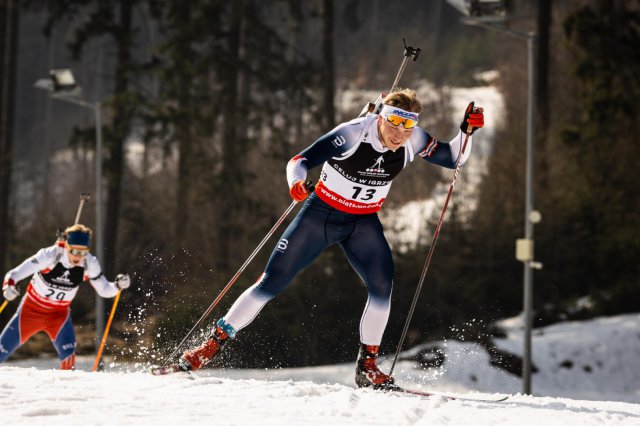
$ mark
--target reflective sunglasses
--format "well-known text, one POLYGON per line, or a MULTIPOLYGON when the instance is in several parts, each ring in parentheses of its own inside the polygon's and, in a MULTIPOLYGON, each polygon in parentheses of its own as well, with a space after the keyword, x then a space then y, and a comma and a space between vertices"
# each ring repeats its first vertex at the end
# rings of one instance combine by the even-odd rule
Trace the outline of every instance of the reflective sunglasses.
POLYGON ((395 126, 402 125, 406 129, 412 129, 417 125, 418 121, 408 118, 402 117, 398 115, 394 114, 387 114, 386 117, 387 121, 395 126))
POLYGON ((384 104, 381 110, 381 115, 390 123, 395 126, 399 126, 401 125, 406 129, 411 129, 415 127, 418 123, 419 118, 419 114, 417 113, 406 111, 398 107, 393 106, 384 104))
POLYGON ((68 249, 70 254, 77 256, 85 256, 89 253, 89 249, 87 248, 83 248, 69 247, 68 249))

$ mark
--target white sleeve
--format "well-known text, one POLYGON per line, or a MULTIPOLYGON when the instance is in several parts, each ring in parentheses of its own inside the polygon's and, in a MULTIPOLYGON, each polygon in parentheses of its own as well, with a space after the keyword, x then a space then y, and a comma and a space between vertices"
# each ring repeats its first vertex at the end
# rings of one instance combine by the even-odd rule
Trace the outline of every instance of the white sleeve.
MULTIPOLYGON (((449 143, 449 148, 450 146, 452 160, 455 165, 459 154, 462 148, 466 134, 460 130, 457 136, 452 139, 449 143)), ((471 153, 472 147, 472 140, 473 138, 470 134, 465 151, 460 161, 461 166, 465 164, 469 157, 471 153)))
POLYGON ((290 189, 294 183, 301 180, 304 181, 306 180, 308 170, 306 164, 306 158, 299 155, 297 155, 290 160, 287 165, 286 170, 287 181, 290 189))
POLYGON ((108 281, 102 272, 100 264, 97 258, 91 254, 88 254, 86 259, 87 267, 86 272, 91 285, 95 289, 99 296, 106 298, 110 298, 115 297, 118 292, 118 289, 115 283, 108 281))
POLYGON ((15 268, 9 271, 5 276, 5 281, 11 279, 17 283, 26 278, 31 276, 38 271, 45 269, 53 263, 55 259, 57 251, 56 245, 41 249, 34 255, 28 258, 15 268))

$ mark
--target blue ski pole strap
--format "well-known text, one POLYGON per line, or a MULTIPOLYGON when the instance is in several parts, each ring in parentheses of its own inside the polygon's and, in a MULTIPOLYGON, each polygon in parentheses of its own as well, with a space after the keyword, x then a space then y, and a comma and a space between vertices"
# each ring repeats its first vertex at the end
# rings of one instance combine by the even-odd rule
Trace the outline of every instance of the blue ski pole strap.
POLYGON ((221 328, 222 331, 228 335, 230 339, 234 339, 235 335, 237 332, 234 327, 227 323, 224 318, 220 318, 216 324, 216 325, 221 328))

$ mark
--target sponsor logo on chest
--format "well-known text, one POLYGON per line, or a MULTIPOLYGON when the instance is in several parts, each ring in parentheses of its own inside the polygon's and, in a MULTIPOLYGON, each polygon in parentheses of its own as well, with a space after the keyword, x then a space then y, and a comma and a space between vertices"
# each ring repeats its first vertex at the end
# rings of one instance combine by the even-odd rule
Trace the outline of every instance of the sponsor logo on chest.
POLYGON ((52 282, 57 284, 66 285, 71 285, 73 284, 70 278, 70 271, 66 270, 63 274, 58 277, 52 279, 52 282))
MULTIPOLYGON (((403 147, 394 152, 392 151, 381 152, 376 150, 368 141, 370 138, 370 133, 366 132, 362 138, 357 149, 342 160, 329 160, 328 164, 346 180, 363 185, 376 186, 376 187, 389 185, 392 180, 404 167, 405 148, 403 147)), ((322 181, 326 181, 326 177, 322 181)))
POLYGON ((68 270, 62 263, 58 263, 51 271, 42 271, 38 273, 44 282, 45 281, 47 286, 54 289, 58 289, 68 291, 80 285, 84 279, 84 268, 80 266, 73 267, 68 270))
POLYGON ((384 161, 384 159, 383 155, 381 155, 374 161, 373 165, 365 170, 366 173, 375 174, 381 176, 381 177, 388 176, 385 171, 382 165, 384 161))

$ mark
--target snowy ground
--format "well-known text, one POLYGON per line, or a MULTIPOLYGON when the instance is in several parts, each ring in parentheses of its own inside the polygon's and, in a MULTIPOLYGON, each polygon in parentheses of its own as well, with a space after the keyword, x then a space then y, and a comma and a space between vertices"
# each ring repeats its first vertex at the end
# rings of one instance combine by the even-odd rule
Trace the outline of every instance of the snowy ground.
MULTIPOLYGON (((541 371, 533 376, 534 397, 517 394, 522 385, 517 377, 489 365, 487 353, 476 344, 456 341, 440 342, 446 351, 446 361, 440 368, 425 370, 410 362, 398 362, 394 374, 399 382, 409 387, 472 394, 512 393, 508 401, 495 403, 390 395, 373 391, 353 389, 353 364, 282 370, 209 370, 197 372, 192 379, 183 374, 160 377, 151 376, 140 367, 110 362, 105 372, 90 373, 91 358, 81 358, 76 372, 66 372, 50 369, 58 363, 47 359, 14 361, 0 366, 0 417, 5 424, 89 425, 166 424, 183 423, 237 425, 258 424, 265 425, 352 424, 377 425, 555 425, 640 425, 640 313, 578 322, 563 323, 537 330, 534 339, 534 362, 541 371)), ((502 322, 508 337, 497 341, 499 347, 519 354, 521 333, 516 319, 502 322)), ((388 358, 383 366, 390 367, 388 358)))
POLYGON ((286 425, 334 424, 339 425, 408 425, 413 424, 436 425, 569 425, 640 425, 640 405, 620 402, 601 402, 554 398, 515 396, 506 402, 496 403, 449 401, 439 397, 428 399, 389 395, 373 391, 358 390, 339 384, 320 384, 287 380, 220 379, 204 373, 194 380, 181 376, 154 377, 144 373, 99 373, 47 371, 4 366, 0 371, 0 398, 4 424, 91 425, 159 424, 286 425))

